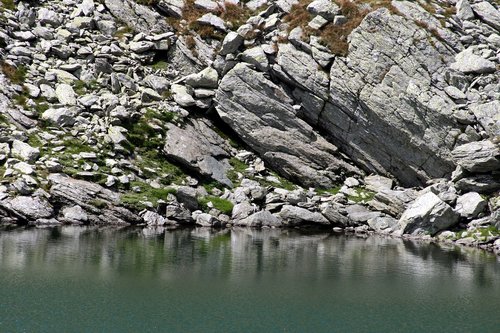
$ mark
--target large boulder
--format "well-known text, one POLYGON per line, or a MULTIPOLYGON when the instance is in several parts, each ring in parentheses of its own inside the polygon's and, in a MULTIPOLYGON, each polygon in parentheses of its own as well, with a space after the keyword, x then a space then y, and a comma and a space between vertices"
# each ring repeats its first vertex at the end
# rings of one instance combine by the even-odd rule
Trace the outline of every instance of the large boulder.
POLYGON ((296 116, 296 111, 292 106, 293 102, 283 89, 266 78, 263 74, 252 69, 246 64, 240 63, 227 73, 221 81, 216 95, 217 109, 219 115, 241 138, 246 143, 254 149, 273 167, 286 177, 293 179, 307 186, 318 186, 331 187, 337 180, 340 173, 359 173, 359 170, 344 161, 337 147, 327 141, 308 124, 296 116))
POLYGON ((230 168, 227 158, 230 154, 223 148, 225 144, 223 139, 215 132, 211 129, 205 121, 193 119, 190 123, 186 124, 183 128, 171 124, 167 124, 168 128, 164 150, 168 157, 177 161, 186 167, 198 173, 203 176, 211 178, 221 183, 231 187, 233 186, 232 182, 227 178, 226 173, 230 168))
POLYGON ((401 217, 396 228, 395 234, 399 235, 406 234, 423 236, 421 235, 434 235, 438 232, 452 226, 458 222, 459 214, 432 192, 427 192, 416 199, 406 210, 401 217))

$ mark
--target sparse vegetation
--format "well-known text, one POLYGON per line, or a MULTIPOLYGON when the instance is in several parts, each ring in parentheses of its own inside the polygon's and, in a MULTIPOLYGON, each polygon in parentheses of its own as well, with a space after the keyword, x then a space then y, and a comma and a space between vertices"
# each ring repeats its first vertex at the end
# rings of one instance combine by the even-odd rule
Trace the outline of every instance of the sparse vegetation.
POLYGON ((225 214, 229 215, 233 212, 232 211, 234 205, 228 200, 213 196, 208 196, 200 198, 198 200, 199 205, 201 206, 203 211, 208 211, 210 210, 209 203, 211 203, 213 207, 214 208, 220 211, 225 214))
POLYGON ((148 207, 143 202, 150 202, 153 206, 157 206, 159 200, 166 200, 169 193, 170 194, 175 194, 176 190, 173 188, 154 188, 150 185, 144 182, 134 181, 130 185, 135 188, 140 188, 139 192, 135 192, 131 191, 125 193, 121 195, 121 203, 127 207, 137 210, 142 210, 148 207))
POLYGON ((75 80, 72 84, 74 90, 77 95, 83 95, 89 92, 94 91, 99 89, 99 83, 95 80, 88 81, 88 82, 80 80, 75 80))
POLYGON ((309 0, 300 0, 298 4, 295 4, 289 14, 286 15, 284 19, 289 25, 290 30, 296 27, 301 27, 307 40, 312 35, 317 34, 320 38, 321 42, 331 50, 336 55, 346 56, 348 51, 348 37, 353 30, 358 27, 366 15, 370 12, 382 7, 388 8, 393 13, 398 13, 389 0, 336 0, 335 2, 339 5, 341 12, 347 19, 345 24, 335 25, 331 22, 318 31, 315 31, 307 25, 313 17, 306 9, 308 5, 313 1, 309 0))
POLYGON ((9 64, 9 63, 3 61, 0 63, 0 67, 2 71, 5 75, 12 83, 17 84, 21 84, 25 81, 27 73, 27 69, 24 65, 14 66, 9 64))
POLYGON ((15 6, 14 0, 0 0, 0 2, 5 9, 14 10, 16 9, 16 4, 15 6))

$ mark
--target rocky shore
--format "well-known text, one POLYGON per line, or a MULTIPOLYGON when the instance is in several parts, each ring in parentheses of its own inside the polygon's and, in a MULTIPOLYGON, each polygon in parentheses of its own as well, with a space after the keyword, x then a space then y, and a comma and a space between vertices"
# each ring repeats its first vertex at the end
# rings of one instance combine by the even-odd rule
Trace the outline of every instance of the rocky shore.
POLYGON ((225 228, 233 226, 278 228, 316 226, 349 232, 419 238, 480 247, 500 253, 500 12, 498 2, 459 0, 425 1, 233 0, 229 1, 193 0, 90 0, 24 1, 0 0, 0 223, 39 226, 70 224, 159 226, 190 225, 225 228))

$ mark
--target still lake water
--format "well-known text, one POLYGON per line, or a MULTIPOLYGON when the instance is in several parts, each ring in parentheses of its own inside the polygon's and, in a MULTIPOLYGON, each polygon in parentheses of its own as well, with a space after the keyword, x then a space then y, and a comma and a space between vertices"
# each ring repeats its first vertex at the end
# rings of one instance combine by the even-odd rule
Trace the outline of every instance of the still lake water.
POLYGON ((0 230, 0 332, 500 332, 500 258, 479 250, 416 243, 397 239, 349 237, 324 233, 283 230, 259 230, 240 229, 220 231, 201 229, 166 230, 160 229, 102 229, 78 227, 65 227, 49 229, 28 229, 0 230))

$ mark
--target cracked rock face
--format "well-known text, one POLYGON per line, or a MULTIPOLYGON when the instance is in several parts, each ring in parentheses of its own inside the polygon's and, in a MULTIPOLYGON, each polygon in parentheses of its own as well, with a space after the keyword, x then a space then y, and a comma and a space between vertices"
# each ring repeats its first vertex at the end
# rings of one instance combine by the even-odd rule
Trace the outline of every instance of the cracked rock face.
POLYGON ((330 99, 320 117, 318 123, 321 127, 335 138, 335 143, 348 155, 370 171, 385 174, 394 174, 404 185, 416 185, 429 179, 443 177, 454 169, 449 154, 454 145, 449 136, 454 124, 452 117, 453 101, 438 88, 443 84, 443 72, 447 64, 452 58, 452 54, 427 32, 419 28, 411 21, 398 16, 391 15, 387 9, 381 9, 369 14, 358 28, 350 36, 349 58, 337 58, 331 68, 330 99))
POLYGON ((299 181, 307 186, 318 186, 331 187, 342 172, 359 173, 357 169, 341 159, 336 147, 317 133, 305 122, 297 117, 291 101, 283 89, 270 81, 261 73, 255 71, 245 64, 238 64, 221 80, 216 96, 217 104, 217 110, 220 116, 243 140, 257 151, 272 165, 290 178, 299 181))

